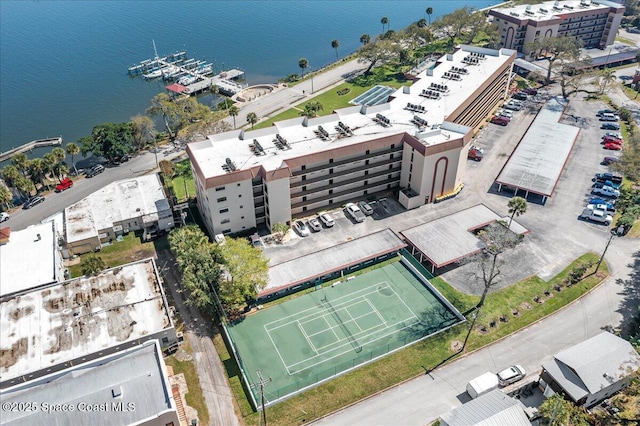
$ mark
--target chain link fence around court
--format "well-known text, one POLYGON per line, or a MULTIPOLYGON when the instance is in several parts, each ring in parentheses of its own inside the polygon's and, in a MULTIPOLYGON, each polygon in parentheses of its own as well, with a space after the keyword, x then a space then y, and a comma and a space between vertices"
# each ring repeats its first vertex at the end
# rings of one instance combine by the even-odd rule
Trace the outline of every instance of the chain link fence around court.
MULTIPOLYGON (((406 291, 404 298, 408 295, 413 295, 413 299, 423 298, 422 305, 431 304, 430 308, 418 313, 415 321, 391 336, 387 336, 374 344, 354 338, 349 330, 342 331, 349 342, 350 354, 349 359, 332 359, 323 369, 321 364, 292 374, 282 373, 263 389, 267 406, 300 392, 406 347, 421 341, 435 334, 450 328, 465 318, 434 288, 430 284, 425 276, 429 273, 407 253, 403 253, 405 257, 401 261, 374 271, 380 271, 385 268, 392 268, 389 277, 400 282, 404 289, 398 288, 399 293, 406 291), (422 296, 417 296, 416 291, 422 296)), ((242 373, 242 379, 250 397, 252 405, 257 409, 261 397, 259 387, 254 384, 258 382, 255 363, 256 351, 260 356, 268 357, 261 350, 247 351, 247 335, 236 335, 235 326, 223 321, 223 329, 234 356, 242 373), (245 363, 241 355, 243 350, 250 355, 251 367, 245 363), (238 348, 238 338, 244 342, 238 348)), ((321 307, 334 318, 339 328, 346 328, 342 319, 331 305, 327 306, 326 294, 322 300, 318 292, 315 307, 321 307)), ((254 326, 257 335, 264 333, 268 324, 263 323, 261 327, 254 326)), ((297 320, 299 313, 295 308, 288 312, 297 320)), ((368 283, 361 284, 366 288, 371 288, 371 277, 368 283)), ((271 364, 278 364, 282 360, 275 358, 271 364)), ((287 351, 286 347, 280 347, 280 351, 287 351)), ((268 369, 264 366, 263 373, 268 369)), ((272 341, 277 350, 278 346, 272 341)), ((302 297, 309 297, 315 293, 302 297)))

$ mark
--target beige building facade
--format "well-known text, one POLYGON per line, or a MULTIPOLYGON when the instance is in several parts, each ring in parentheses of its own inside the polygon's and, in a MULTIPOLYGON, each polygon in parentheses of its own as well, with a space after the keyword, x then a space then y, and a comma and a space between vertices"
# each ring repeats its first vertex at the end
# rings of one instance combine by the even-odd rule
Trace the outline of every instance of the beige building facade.
POLYGON ((585 48, 605 47, 613 44, 625 9, 624 5, 616 2, 604 0, 593 1, 589 0, 569 0, 567 1, 550 1, 534 5, 523 4, 511 7, 492 9, 488 14, 497 25, 501 36, 501 46, 519 52, 533 56, 538 52, 529 52, 526 44, 552 37, 575 37, 581 39, 585 48))
POLYGON ((193 169, 200 210, 211 235, 243 232, 259 226, 271 227, 275 223, 289 223, 293 218, 302 217, 324 209, 336 208, 347 202, 389 192, 399 193, 399 200, 406 209, 415 208, 455 191, 463 182, 468 150, 473 133, 506 96, 516 52, 508 49, 493 50, 461 45, 455 52, 438 59, 409 86, 402 87, 391 95, 388 102, 376 106, 358 105, 338 110, 327 116, 313 118, 301 117, 275 123, 272 127, 253 131, 242 130, 213 135, 202 141, 188 144, 187 150, 193 169))

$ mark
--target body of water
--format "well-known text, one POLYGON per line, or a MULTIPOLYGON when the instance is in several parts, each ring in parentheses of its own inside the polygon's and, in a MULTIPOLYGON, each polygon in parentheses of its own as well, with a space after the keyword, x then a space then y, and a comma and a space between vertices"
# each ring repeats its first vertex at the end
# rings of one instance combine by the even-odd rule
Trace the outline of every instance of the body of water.
POLYGON ((390 30, 399 30, 426 16, 426 7, 433 7, 432 19, 467 5, 480 9, 496 3, 483 1, 156 1, 0 1, 0 152, 33 140, 61 135, 67 143, 89 134, 94 125, 104 122, 123 122, 145 111, 154 95, 165 90, 162 80, 148 81, 127 76, 127 67, 154 56, 152 40, 156 43, 159 56, 186 49, 190 57, 215 63, 216 70, 238 68, 246 71, 247 84, 272 83, 289 74, 300 73, 299 58, 307 58, 312 70, 336 61, 336 51, 330 46, 333 39, 339 40, 338 55, 342 57, 358 49, 360 34, 367 33, 373 38, 382 32, 381 17, 388 17, 390 30))

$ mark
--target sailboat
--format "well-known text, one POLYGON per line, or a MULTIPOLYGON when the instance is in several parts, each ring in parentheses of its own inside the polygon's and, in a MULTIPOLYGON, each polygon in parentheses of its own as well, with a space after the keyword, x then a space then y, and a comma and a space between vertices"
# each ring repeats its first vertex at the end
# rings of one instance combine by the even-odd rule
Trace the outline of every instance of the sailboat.
MULTIPOLYGON (((163 70, 161 67, 157 67, 153 69, 148 73, 144 74, 143 73, 143 77, 148 80, 157 78, 163 75, 163 70)), ((154 62, 158 65, 159 56, 158 56, 156 47, 155 42, 155 40, 152 40, 154 49, 154 62)))

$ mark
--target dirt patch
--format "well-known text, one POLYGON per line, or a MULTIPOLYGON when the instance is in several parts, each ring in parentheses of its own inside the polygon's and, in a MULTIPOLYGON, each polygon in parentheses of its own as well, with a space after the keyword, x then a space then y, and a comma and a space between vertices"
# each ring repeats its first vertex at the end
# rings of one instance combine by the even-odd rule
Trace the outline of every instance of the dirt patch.
POLYGON ((31 314, 34 310, 34 306, 33 305, 29 305, 24 307, 18 308, 13 311, 9 314, 10 318, 14 320, 14 321, 18 321, 20 318, 25 317, 31 314))
POLYGON ((520 305, 523 309, 528 310, 529 310, 533 307, 528 303, 526 302, 522 302, 520 305))
POLYGON ((8 349, 0 349, 0 367, 4 368, 8 368, 12 366, 16 363, 18 359, 27 354, 28 346, 28 338, 22 338, 15 343, 8 349))
POLYGON ((463 344, 461 341, 455 340, 450 343, 450 351, 453 352, 459 352, 461 349, 463 345, 463 344))

